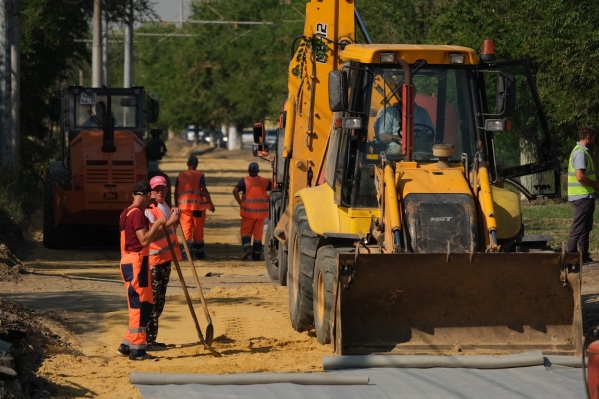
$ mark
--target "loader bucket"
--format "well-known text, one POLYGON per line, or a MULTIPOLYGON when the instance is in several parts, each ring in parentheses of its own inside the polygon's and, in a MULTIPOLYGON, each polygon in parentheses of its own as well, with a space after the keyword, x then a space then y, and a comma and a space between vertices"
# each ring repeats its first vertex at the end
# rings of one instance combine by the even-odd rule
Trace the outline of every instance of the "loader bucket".
POLYGON ((549 354, 581 355, 582 346, 582 319, 581 312, 579 254, 539 253, 412 254, 349 254, 339 253, 338 257, 339 277, 336 288, 334 339, 336 355, 381 353, 454 355, 459 354, 507 354, 538 349, 549 354))

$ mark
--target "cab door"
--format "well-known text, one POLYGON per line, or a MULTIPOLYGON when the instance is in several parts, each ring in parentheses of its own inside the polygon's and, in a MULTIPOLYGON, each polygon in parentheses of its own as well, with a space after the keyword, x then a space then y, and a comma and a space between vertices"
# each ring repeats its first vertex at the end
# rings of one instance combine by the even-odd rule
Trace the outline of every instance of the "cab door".
POLYGON ((534 79, 527 61, 509 61, 478 67, 480 89, 482 96, 483 119, 506 119, 507 130, 499 132, 484 132, 486 148, 491 164, 491 172, 494 182, 502 181, 522 192, 529 199, 544 197, 551 198, 560 196, 560 177, 554 142, 549 130, 547 121, 542 109, 534 79), (514 103, 502 110, 498 100, 497 87, 501 74, 504 80, 515 87, 515 99, 508 99, 514 103))

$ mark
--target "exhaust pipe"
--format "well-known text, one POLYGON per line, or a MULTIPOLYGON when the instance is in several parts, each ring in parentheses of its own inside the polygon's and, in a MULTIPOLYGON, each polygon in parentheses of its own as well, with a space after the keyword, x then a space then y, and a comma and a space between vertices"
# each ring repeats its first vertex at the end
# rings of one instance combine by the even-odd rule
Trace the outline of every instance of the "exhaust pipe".
POLYGON ((116 148, 114 145, 114 118, 112 117, 111 104, 111 95, 109 89, 104 84, 103 87, 107 97, 107 104, 106 111, 102 119, 103 135, 103 139, 102 152, 109 153, 116 152, 116 148))

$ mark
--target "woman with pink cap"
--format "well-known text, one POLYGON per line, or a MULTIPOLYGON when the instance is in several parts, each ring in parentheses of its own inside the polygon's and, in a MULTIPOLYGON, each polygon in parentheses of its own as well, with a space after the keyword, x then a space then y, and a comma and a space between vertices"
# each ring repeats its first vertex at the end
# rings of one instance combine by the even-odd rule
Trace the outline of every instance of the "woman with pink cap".
MULTIPOLYGON (((152 286, 154 298, 154 302, 149 322, 147 328, 147 345, 153 349, 167 347, 164 343, 155 342, 158 332, 158 320, 165 306, 166 294, 167 286, 170 278, 172 257, 168 242, 164 233, 157 236, 150 245, 149 252, 149 262, 152 278, 152 286)), ((176 233, 176 228, 179 221, 180 210, 177 208, 170 208, 166 201, 167 186, 168 184, 166 178, 162 176, 155 176, 150 181, 150 186, 152 190, 152 198, 156 202, 145 210, 145 214, 151 225, 163 215, 167 220, 166 227, 169 232, 169 236, 172 243, 178 260, 182 259, 176 233)))

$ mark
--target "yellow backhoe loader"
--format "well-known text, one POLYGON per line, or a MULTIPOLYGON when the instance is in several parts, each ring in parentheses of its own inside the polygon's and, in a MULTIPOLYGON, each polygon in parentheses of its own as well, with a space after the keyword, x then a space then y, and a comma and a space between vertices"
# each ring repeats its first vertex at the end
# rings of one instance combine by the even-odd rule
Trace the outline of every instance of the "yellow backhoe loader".
MULTIPOLYGON (((332 343, 336 354, 381 353, 461 354, 474 353, 500 354, 536 349, 555 354, 581 354, 580 255, 553 250, 547 245, 550 235, 525 236, 520 205, 521 198, 555 197, 560 195, 559 168, 550 134, 528 64, 523 61, 497 62, 492 41, 485 41, 480 52, 465 47, 441 45, 372 44, 352 1, 314 0, 307 4, 305 30, 289 68, 289 91, 281 146, 276 146, 281 189, 277 199, 277 223, 267 241, 278 240, 277 256, 272 258, 288 286, 291 325, 299 331, 315 328, 320 343, 332 343), (356 44, 355 24, 360 28, 367 44, 356 44)), ((257 156, 267 154, 261 129, 255 129, 257 156)))

